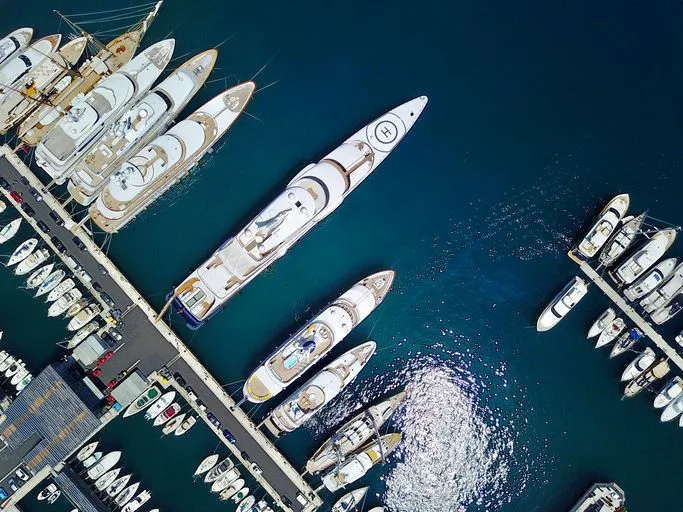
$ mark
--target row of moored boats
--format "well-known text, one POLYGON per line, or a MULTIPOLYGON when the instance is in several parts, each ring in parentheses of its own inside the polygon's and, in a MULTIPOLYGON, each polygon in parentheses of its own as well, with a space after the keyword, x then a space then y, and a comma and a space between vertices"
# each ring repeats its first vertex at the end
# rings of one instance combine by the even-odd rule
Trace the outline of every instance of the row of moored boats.
POLYGON ((183 435, 196 424, 197 420, 196 416, 190 413, 182 412, 182 407, 178 402, 174 401, 176 397, 176 392, 172 390, 162 394, 161 390, 155 385, 149 388, 132 403, 131 403, 122 416, 127 417, 138 413, 146 409, 145 419, 153 422, 154 427, 162 427, 163 436, 173 434, 177 436, 183 435))
POLYGON ((216 63, 219 51, 211 49, 198 53, 173 68, 164 80, 154 85, 172 60, 176 43, 174 39, 166 39, 149 46, 135 55, 141 41, 163 2, 158 2, 143 20, 105 45, 101 43, 96 54, 87 59, 88 42, 94 37, 82 30, 83 36, 70 40, 60 47, 62 35, 54 34, 32 42, 33 30, 29 28, 20 29, 0 40, 0 46, 8 49, 0 63, 0 134, 16 128, 18 140, 25 147, 34 147, 36 164, 57 184, 66 184, 73 201, 89 207, 88 214, 98 227, 107 232, 117 231, 181 178, 208 152, 236 121, 254 94, 255 84, 249 81, 223 91, 175 125, 174 120, 204 86, 216 63))

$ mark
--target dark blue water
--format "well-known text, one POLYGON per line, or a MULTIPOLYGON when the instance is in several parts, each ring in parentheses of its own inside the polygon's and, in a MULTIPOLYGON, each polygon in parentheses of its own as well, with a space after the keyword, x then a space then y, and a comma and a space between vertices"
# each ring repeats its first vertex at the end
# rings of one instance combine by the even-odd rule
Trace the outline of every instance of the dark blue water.
MULTIPOLYGON (((320 158, 357 129, 395 105, 420 94, 430 95, 428 108, 395 153, 332 215, 199 331, 190 333, 175 316, 173 325, 207 366, 234 392, 260 359, 331 299, 367 273, 391 267, 399 274, 394 290, 382 306, 337 349, 339 353, 371 336, 381 348, 357 382, 310 425, 277 443, 298 468, 344 413, 404 385, 413 393, 393 424, 406 438, 391 462, 362 480, 373 488, 368 505, 386 504, 392 511, 452 511, 553 512, 566 510, 594 480, 617 481, 625 489, 631 511, 680 510, 681 433, 675 424, 660 425, 649 393, 622 402, 619 376, 631 356, 609 361, 585 340, 586 328, 609 303, 595 288, 561 325, 539 337, 534 328, 537 314, 576 271, 565 251, 607 199, 620 192, 631 193, 632 208, 675 223, 683 222, 678 190, 681 186, 682 3, 678 2, 379 2, 167 2, 145 41, 150 43, 174 31, 177 55, 203 50, 224 40, 214 79, 190 104, 189 112, 225 87, 254 76, 261 87, 248 110, 205 164, 113 239, 109 254, 157 308, 166 293, 281 189, 301 167, 320 158)), ((182 440, 163 439, 135 418, 117 421, 102 435, 107 446, 125 449, 125 462, 155 494, 150 504, 168 511, 217 508, 215 499, 189 475, 216 443, 205 428, 196 428, 182 440)), ((66 334, 59 320, 45 321, 43 307, 15 288, 18 281, 5 272, 0 273, 0 325, 7 333, 2 343, 38 369, 61 354, 52 344, 66 334)), ((28 24, 44 36, 60 26, 46 5, 37 10, 11 3, 0 23, 0 33, 28 24)), ((128 2, 57 1, 65 13, 109 9, 128 2)), ((671 336, 682 324, 674 321, 662 331, 671 336)), ((258 419, 268 412, 265 405, 252 413, 258 419)), ((29 500, 27 510, 44 510, 29 500)))

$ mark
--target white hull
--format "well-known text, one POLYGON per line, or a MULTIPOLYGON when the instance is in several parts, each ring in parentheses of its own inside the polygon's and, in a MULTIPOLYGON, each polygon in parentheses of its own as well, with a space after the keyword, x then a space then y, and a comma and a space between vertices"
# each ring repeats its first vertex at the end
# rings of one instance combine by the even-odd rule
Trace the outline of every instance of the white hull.
POLYGON ((141 483, 137 482, 122 490, 117 496, 114 501, 119 507, 123 506, 131 500, 135 494, 141 483))
POLYGON ((49 258, 50 254, 49 249, 39 249, 31 254, 17 265, 14 271, 15 275, 21 276, 27 274, 35 269, 49 258))
POLYGON ((369 489, 369 487, 365 487, 356 489, 343 495, 332 507, 331 512, 346 512, 354 509, 358 509, 362 506, 364 497, 369 489))
POLYGON ((89 457, 94 453, 99 443, 98 441, 90 443, 85 446, 77 453, 76 458, 79 462, 82 462, 89 457))
POLYGON ((193 476, 197 476, 205 473, 212 469, 218 462, 219 458, 219 454, 212 454, 204 459, 199 465, 195 471, 193 476))
POLYGON ((61 41, 61 34, 54 34, 43 38, 36 41, 6 63, 0 70, 0 96, 5 95, 13 89, 22 87, 22 79, 44 60, 48 54, 49 55, 56 50, 61 41))
POLYGON ((21 216, 9 223, 0 230, 0 244, 4 243, 13 238, 18 231, 22 221, 21 216))
POLYGON ((612 358, 616 357, 632 347, 637 341, 643 337, 643 333, 639 328, 634 328, 621 335, 615 344, 611 352, 609 357, 612 358))
POLYGON ((33 28, 21 28, 12 32, 0 40, 0 71, 9 62, 23 51, 31 41, 33 34, 33 28))
POLYGON ((161 392, 158 387, 152 386, 146 390, 132 403, 129 406, 124 413, 123 416, 125 418, 138 413, 150 406, 162 396, 161 392))
POLYGON ((130 474, 120 477, 109 486, 105 491, 107 495, 111 498, 115 497, 121 492, 122 492, 125 487, 133 476, 130 474))
POLYGON ((40 286, 47 278, 51 273, 54 267, 54 263, 50 263, 41 267, 33 272, 27 279, 26 284, 27 289, 34 289, 40 286))
POLYGON ((602 313, 590 328, 588 332, 587 337, 589 339, 599 335, 607 326, 613 322, 616 316, 614 309, 609 308, 604 312, 602 313))
POLYGON ((37 291, 35 296, 38 297, 50 292, 54 289, 59 285, 66 274, 64 270, 60 269, 52 272, 39 287, 37 291))
POLYGON ((679 294, 674 297, 664 305, 651 314, 651 319, 655 324, 660 325, 668 321, 683 310, 683 292, 679 292, 679 294))
POLYGON ((95 465, 88 469, 87 473, 87 477, 92 480, 96 480, 105 473, 116 465, 119 461, 121 457, 121 451, 115 451, 109 453, 100 459, 95 465))
POLYGON ((617 284, 628 284, 632 283, 644 274, 661 257, 674 241, 676 237, 676 233, 675 229, 665 229, 654 234, 650 240, 646 242, 633 254, 613 271, 609 273, 617 284))
POLYGON ((584 280, 578 277, 574 277, 552 301, 545 309, 538 318, 536 327, 538 332, 543 332, 549 330, 559 323, 559 322, 586 294, 588 290, 587 286, 584 280))
POLYGON ((22 261, 28 257, 33 251, 37 245, 38 241, 36 238, 31 238, 22 243, 13 253, 10 257, 6 265, 10 267, 22 261))
POLYGON ((620 318, 616 318, 613 322, 604 329, 600 335, 596 343, 595 348, 600 348, 612 342, 615 338, 621 334, 625 327, 625 322, 620 318))
POLYGON ((71 290, 75 287, 75 281, 71 278, 66 279, 66 280, 59 282, 50 290, 45 302, 55 302, 60 298, 67 292, 71 290))
POLYGON ((225 459, 215 466, 205 475, 204 482, 207 483, 212 483, 216 481, 224 474, 233 468, 234 464, 229 457, 225 459))
POLYGON ((356 133, 318 163, 308 165, 291 180, 287 188, 256 217, 234 237, 228 240, 203 264, 191 274, 174 291, 174 308, 183 315, 191 327, 197 328, 215 313, 242 288, 282 256, 313 227, 338 208, 345 198, 374 171, 396 147, 417 120, 427 103, 427 97, 420 97, 403 104, 382 116, 356 133))
POLYGON ((48 317, 55 317, 65 313, 76 303, 81 299, 81 294, 80 290, 76 289, 72 289, 66 293, 51 305, 48 309, 48 317))
POLYGON ((145 420, 151 420, 155 418, 167 407, 172 403, 176 395, 176 391, 169 391, 164 394, 150 406, 149 406, 145 415, 145 420))
POLYGON ((671 402, 679 397, 683 392, 683 379, 677 375, 676 377, 672 378, 656 396, 653 404, 655 408, 660 409, 667 407, 671 402))
POLYGON ((632 244, 641 231, 641 228, 647 215, 644 213, 636 217, 630 217, 622 219, 622 225, 605 245, 600 254, 600 264, 606 267, 610 266, 616 262, 632 244))
POLYGON ((76 331, 83 327, 89 322, 95 318, 101 311, 101 307, 97 304, 93 304, 86 307, 77 313, 71 320, 66 327, 70 331, 76 331))
POLYGON ((598 252, 608 240, 618 226, 620 221, 625 214, 629 206, 630 199, 628 194, 621 194, 612 199, 601 211, 598 219, 582 240, 576 247, 576 251, 581 259, 590 259, 596 256, 598 252))
POLYGON ((631 380, 635 378, 646 370, 655 360, 655 353, 651 348, 647 347, 643 353, 638 355, 627 367, 624 371, 621 377, 621 381, 623 382, 631 380))
POLYGON ((668 277, 672 275, 677 263, 677 258, 669 258, 658 263, 655 267, 633 284, 624 290, 625 297, 630 301, 636 300, 648 294, 665 282, 668 277))
POLYGON ((676 268, 671 276, 665 282, 639 302, 640 306, 644 308, 647 312, 651 313, 665 304, 674 297, 677 293, 683 289, 683 264, 679 264, 676 268))
POLYGON ((661 422, 666 422, 671 421, 675 419, 680 416, 683 411, 683 395, 679 395, 679 397, 674 400, 666 406, 660 418, 661 422))

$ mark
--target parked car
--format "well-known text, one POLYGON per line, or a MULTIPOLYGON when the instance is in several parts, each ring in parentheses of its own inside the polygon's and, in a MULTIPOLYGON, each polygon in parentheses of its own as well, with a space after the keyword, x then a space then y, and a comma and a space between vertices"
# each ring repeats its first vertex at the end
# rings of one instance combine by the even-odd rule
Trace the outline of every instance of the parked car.
POLYGON ((29 190, 30 194, 34 197, 37 202, 39 202, 43 201, 43 197, 34 187, 30 187, 29 190))
POLYGON ((252 464, 252 472, 257 475, 261 475, 262 474, 262 470, 258 464, 254 462, 252 464))
POLYGON ((223 435, 229 443, 234 444, 236 443, 236 439, 228 429, 225 429, 222 431, 223 435))
POLYGON ((78 236, 74 236, 72 239, 73 243, 82 251, 85 251, 87 248, 84 243, 78 236))
POLYGON ((247 452, 246 451, 242 451, 240 454, 241 458, 246 462, 249 462, 250 460, 250 458, 247 452))
POLYGON ((185 380, 179 372, 175 372, 173 376, 174 380, 182 387, 184 387, 186 386, 186 382, 185 380))
POLYGON ((206 405, 200 400, 202 399, 198 399, 197 398, 196 403, 198 407, 201 411, 206 411, 206 405))
POLYGON ((8 498, 8 494, 6 490, 2 487, 0 487, 0 500, 5 500, 8 498))
POLYGON ((92 286, 98 293, 102 293, 103 292, 103 288, 101 286, 98 282, 94 282, 93 281, 92 286))
POLYGON ((197 396, 194 391, 192 387, 188 385, 185 389, 190 399, 194 401, 197 401, 197 396))
POLYGON ((18 204, 20 204, 24 201, 23 200, 22 194, 16 191, 12 191, 11 190, 10 195, 18 204))
POLYGON ((1 187, 7 191, 10 191, 11 189, 10 185, 5 178, 1 177, 0 178, 0 187, 1 187))
POLYGON ((112 327, 108 330, 108 334, 115 340, 117 341, 117 342, 122 340, 123 338, 122 334, 119 331, 112 327))
POLYGON ((101 300, 110 307, 114 307, 115 306, 115 302, 113 300, 106 292, 101 291, 99 292, 101 300))
POLYGON ((35 213, 35 212, 28 204, 24 203, 21 206, 22 210, 30 217, 34 217, 35 213))
POLYGON ((108 271, 106 269, 103 265, 98 263, 97 266, 98 270, 104 275, 108 275, 108 271))
POLYGON ((8 484, 13 492, 16 492, 18 489, 18 487, 16 482, 13 477, 8 480, 8 484))
POLYGON ((55 212, 50 210, 49 215, 57 225, 62 226, 64 226, 64 220, 55 212))
POLYGON ((29 182, 27 178, 25 176, 21 176, 20 179, 21 183, 22 183, 27 186, 29 186, 29 182))
POLYGON ((40 219, 37 223, 38 228, 42 231, 47 234, 50 233, 50 228, 41 220, 40 219))
POLYGON ((21 481, 25 482, 29 480, 29 476, 28 475, 22 468, 18 468, 15 473, 15 474, 21 481))
POLYGON ((281 500, 283 504, 287 507, 291 509, 292 507, 292 503, 290 499, 289 499, 285 496, 281 496, 281 500))
POLYGON ((62 253, 66 253, 66 249, 64 245, 62 243, 56 236, 52 236, 50 240, 57 250, 62 253))
POLYGON ((220 422, 211 411, 207 413, 207 418, 212 424, 218 428, 222 427, 220 422))

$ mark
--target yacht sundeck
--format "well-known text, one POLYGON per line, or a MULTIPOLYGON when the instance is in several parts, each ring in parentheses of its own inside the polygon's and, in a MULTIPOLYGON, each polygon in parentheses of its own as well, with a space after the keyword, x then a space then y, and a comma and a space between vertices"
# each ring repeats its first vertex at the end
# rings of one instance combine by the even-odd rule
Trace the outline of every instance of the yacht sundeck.
POLYGON ((555 297, 540 315, 537 321, 537 332, 543 332, 549 330, 557 324, 586 294, 588 290, 587 286, 584 280, 579 277, 574 277, 555 297))
POLYGON ((608 240, 619 224, 619 223, 629 207, 630 199, 628 194, 620 194, 612 199, 603 209, 600 213, 598 219, 582 240, 577 246, 574 253, 580 260, 587 260, 593 258, 608 240))

